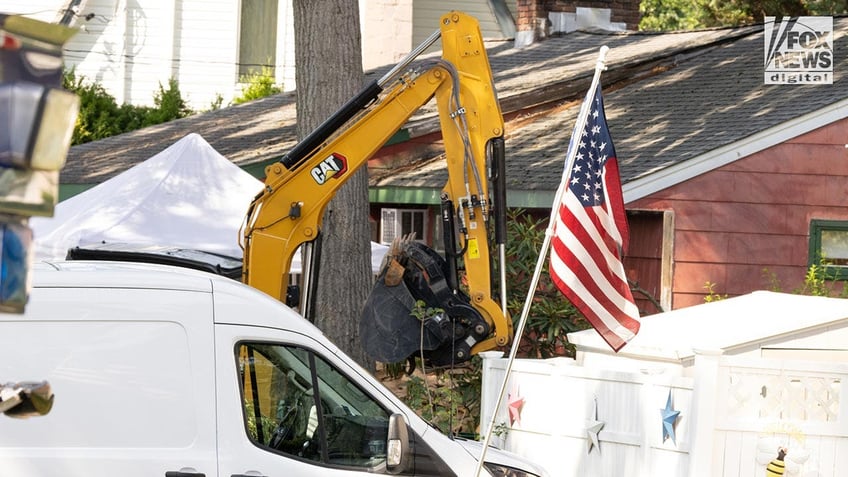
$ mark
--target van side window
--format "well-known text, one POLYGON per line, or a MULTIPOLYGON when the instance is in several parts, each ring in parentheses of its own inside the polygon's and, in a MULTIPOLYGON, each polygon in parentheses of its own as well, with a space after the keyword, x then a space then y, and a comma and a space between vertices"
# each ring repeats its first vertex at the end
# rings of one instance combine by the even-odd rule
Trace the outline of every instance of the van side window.
POLYGON ((245 424, 249 439, 262 448, 333 466, 365 468, 377 467, 385 461, 389 413, 340 372, 314 353, 299 347, 260 343, 241 343, 237 348, 245 424))

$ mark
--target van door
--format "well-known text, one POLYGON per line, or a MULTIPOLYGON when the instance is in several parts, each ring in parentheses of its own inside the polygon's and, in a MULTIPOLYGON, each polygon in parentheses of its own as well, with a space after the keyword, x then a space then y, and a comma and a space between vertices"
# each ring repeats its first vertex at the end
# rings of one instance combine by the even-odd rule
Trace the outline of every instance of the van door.
MULTIPOLYGON (((386 474, 386 442, 390 416, 396 411, 381 400, 374 397, 327 358, 327 350, 308 337, 280 330, 232 325, 216 325, 219 468, 220 476, 245 475, 274 477, 279 476, 345 476, 386 474)), ((428 458, 428 466, 421 467, 416 475, 451 475, 450 470, 438 459, 436 465, 428 458)))
POLYGON ((57 287, 35 289, 25 315, 5 314, 0 318, 0 379, 47 379, 55 394, 55 404, 47 416, 23 420, 0 417, 0 476, 31 476, 96 477, 101 476, 146 477, 216 475, 216 461, 213 348, 212 294, 158 289, 57 287))

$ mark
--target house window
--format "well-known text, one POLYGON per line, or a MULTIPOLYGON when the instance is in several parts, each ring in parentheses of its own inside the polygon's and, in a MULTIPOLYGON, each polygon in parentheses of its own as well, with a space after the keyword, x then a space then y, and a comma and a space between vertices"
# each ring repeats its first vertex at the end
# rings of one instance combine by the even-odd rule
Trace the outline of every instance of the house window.
POLYGON ((426 242, 427 218, 427 209, 397 209, 383 208, 381 211, 381 224, 380 243, 387 245, 391 244, 395 237, 403 236, 411 233, 415 233, 415 240, 421 242, 426 242))
POLYGON ((824 261, 835 273, 835 278, 842 279, 848 279, 848 221, 820 220, 811 220, 808 265, 818 264, 824 261))
POLYGON ((240 78, 251 74, 274 75, 274 68, 276 55, 278 0, 242 0, 241 5, 240 37, 239 50, 239 74, 240 78))

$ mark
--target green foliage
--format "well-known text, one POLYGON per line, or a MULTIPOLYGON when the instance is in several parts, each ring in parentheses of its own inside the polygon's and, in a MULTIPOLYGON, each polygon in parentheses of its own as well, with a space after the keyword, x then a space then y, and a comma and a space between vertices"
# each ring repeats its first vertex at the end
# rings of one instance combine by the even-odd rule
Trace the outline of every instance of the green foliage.
POLYGON ((812 264, 808 269, 805 275, 804 284, 798 293, 801 294, 816 296, 828 296, 831 294, 827 284, 828 280, 827 271, 827 267, 822 265, 812 264))
POLYGON ((86 83, 82 77, 77 78, 73 70, 66 70, 63 75, 63 87, 79 96, 80 100, 80 107, 77 120, 72 138, 72 144, 80 144, 101 138, 119 134, 121 130, 120 126, 115 119, 118 115, 119 108, 114 98, 106 92, 104 88, 98 83, 86 83))
MULTIPOLYGON (((832 263, 828 262, 825 258, 821 258, 818 263, 811 264, 805 272, 803 283, 790 291, 794 294, 814 296, 848 298, 848 281, 840 279, 832 263)), ((762 271, 764 278, 769 282, 769 290, 775 292, 783 292, 784 287, 775 273, 766 268, 762 271)), ((728 297, 727 295, 719 296, 713 292, 714 283, 708 282, 705 287, 709 291, 704 301, 709 302, 728 297)))
MULTIPOLYGON (((554 285, 548 272, 549 262, 545 259, 528 316, 520 347, 521 355, 526 356, 544 358, 572 354, 573 350, 566 340, 566 333, 586 329, 591 326, 554 285)), ((537 219, 527 213, 522 209, 511 209, 508 213, 508 238, 505 255, 510 258, 506 265, 508 309, 516 326, 521 315, 537 264, 547 225, 547 219, 537 219)))
MULTIPOLYGON (((398 394, 409 406, 444 432, 474 434, 479 420, 482 366, 480 358, 475 356, 460 367, 449 370, 440 369, 425 373, 420 371, 406 379, 405 394, 398 394)), ((548 260, 545 259, 519 349, 521 356, 545 358, 573 354, 573 348, 567 342, 565 333, 590 328, 589 324, 553 284, 548 273, 548 260)), ((508 210, 506 256, 510 257, 505 266, 507 286, 507 307, 516 325, 520 318, 532 281, 547 227, 547 219, 538 219, 520 209, 508 210)), ((420 320, 424 320, 443 310, 426 307, 420 300, 410 314, 420 320)), ((383 365, 388 377, 402 375, 403 363, 383 365)))
POLYGON ((492 433, 496 436, 503 438, 506 438, 511 428, 505 422, 501 422, 494 426, 492 433))
POLYGON ((640 12, 642 16, 639 26, 639 30, 656 31, 685 30, 716 27, 731 26, 763 22, 765 16, 836 15, 848 12, 848 1, 844 0, 730 0, 726 1, 710 0, 643 0, 640 4, 640 12))
MULTIPOLYGON (((245 411, 247 418, 248 434, 252 441, 258 441, 258 430, 256 424, 256 414, 255 416, 253 401, 245 398, 244 403, 245 411)), ((272 435, 276 427, 276 423, 269 417, 262 415, 260 418, 263 434, 266 440, 272 435)))
POLYGON ((261 72, 249 74, 240 78, 240 82, 245 84, 242 89, 241 96, 234 98, 233 103, 238 104, 258 99, 282 92, 282 88, 274 83, 274 79, 273 70, 268 67, 263 67, 261 72))
POLYGON ((639 30, 656 31, 689 30, 699 27, 698 12, 700 3, 686 0, 642 0, 640 4, 641 19, 639 25, 639 30))
POLYGON ((406 384, 406 395, 403 399, 411 408, 416 410, 422 418, 430 422, 446 434, 475 434, 480 411, 481 361, 479 357, 474 357, 461 367, 450 370, 441 369, 435 371, 428 376, 415 375, 410 377, 406 384))
POLYGON ((418 320, 423 322, 430 318, 438 315, 444 313, 444 310, 440 308, 435 308, 426 306, 426 302, 422 300, 417 300, 414 307, 410 312, 410 315, 414 317, 418 320))
POLYGON ((221 108, 223 104, 223 97, 220 93, 216 93, 215 98, 210 104, 208 111, 212 111, 217 110, 221 108))
MULTIPOLYGON (((803 295, 820 296, 828 297, 835 296, 842 298, 848 298, 848 281, 840 280, 833 265, 823 257, 818 262, 809 266, 804 276, 804 280, 803 284, 793 289, 791 293, 803 295)), ((765 268, 763 272, 770 282, 772 291, 780 292, 782 289, 782 285, 776 275, 765 268)))
POLYGON ((77 77, 74 70, 66 70, 63 75, 63 87, 79 96, 80 100, 80 108, 72 139, 72 145, 80 144, 108 137, 187 116, 193 113, 180 94, 178 83, 174 78, 170 79, 166 90, 160 83, 158 91, 154 93, 154 107, 144 106, 135 106, 128 104, 118 105, 116 100, 99 83, 87 81, 83 76, 77 77))
POLYGON ((191 115, 193 112, 182 97, 178 82, 174 77, 168 80, 168 89, 165 89, 160 82, 158 91, 154 95, 154 108, 147 108, 148 112, 145 126, 159 124, 191 115))
POLYGON ((401 362, 397 363, 382 363, 383 368, 382 368, 386 375, 390 379, 398 379, 404 376, 407 370, 406 363, 401 362))
POLYGON ((715 292, 714 288, 715 288, 716 284, 712 282, 707 281, 704 287, 707 291, 707 295, 704 297, 704 301, 708 303, 725 299, 729 296, 727 294, 721 295, 715 292))

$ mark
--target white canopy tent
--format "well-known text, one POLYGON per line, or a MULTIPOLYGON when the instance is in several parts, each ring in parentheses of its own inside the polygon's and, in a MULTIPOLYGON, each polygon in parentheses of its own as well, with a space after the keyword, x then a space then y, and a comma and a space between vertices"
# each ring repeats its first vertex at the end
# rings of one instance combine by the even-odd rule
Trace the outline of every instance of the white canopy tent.
POLYGON ((53 218, 33 218, 30 223, 34 233, 35 259, 64 259, 69 248, 112 243, 124 243, 171 246, 203 250, 233 257, 242 257, 238 241, 238 231, 251 200, 261 189, 262 183, 218 153, 199 134, 189 134, 157 155, 90 189, 57 204, 53 218))
MULTIPOLYGON (((371 262, 372 270, 375 275, 379 272, 384 258, 390 247, 375 242, 371 242, 371 262)), ((293 257, 290 269, 290 273, 295 274, 301 273, 302 269, 302 256, 301 249, 299 247, 293 257)))
MULTIPOLYGON (((243 253, 239 243, 239 230, 251 201, 262 188, 262 183, 220 154, 199 135, 192 133, 151 158, 88 190, 57 204, 53 218, 34 217, 30 222, 34 235, 35 259, 40 260, 64 259, 71 248, 100 246, 104 244, 128 244, 146 246, 162 246, 201 250, 240 259, 243 253)), ((377 272, 388 247, 372 242, 372 268, 377 272)), ((290 272, 301 273, 300 254, 296 252, 290 272)))

